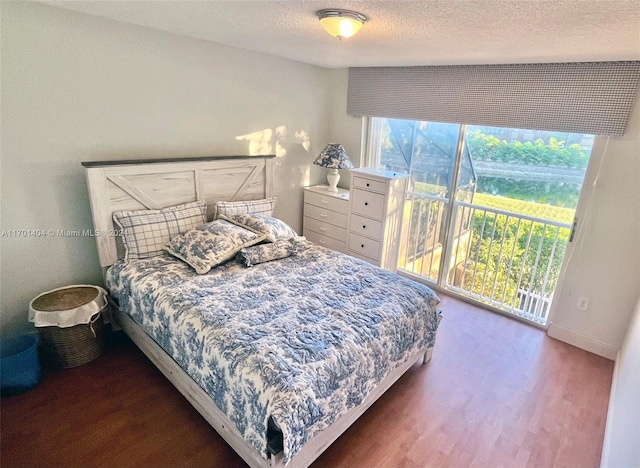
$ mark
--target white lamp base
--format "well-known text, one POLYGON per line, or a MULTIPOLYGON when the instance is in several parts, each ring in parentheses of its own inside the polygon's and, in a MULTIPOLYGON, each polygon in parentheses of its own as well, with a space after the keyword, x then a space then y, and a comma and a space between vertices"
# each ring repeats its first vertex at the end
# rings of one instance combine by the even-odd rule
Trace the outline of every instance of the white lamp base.
POLYGON ((338 190, 338 183, 340 180, 340 174, 338 173, 338 169, 329 169, 329 171, 327 174, 327 181, 329 184, 329 188, 327 188, 327 192, 337 192, 338 190))
POLYGON ((329 171, 327 175, 327 179, 329 186, 327 190, 327 191, 332 192, 338 192, 337 185, 340 179, 340 175, 338 171, 338 169, 329 169, 329 171))

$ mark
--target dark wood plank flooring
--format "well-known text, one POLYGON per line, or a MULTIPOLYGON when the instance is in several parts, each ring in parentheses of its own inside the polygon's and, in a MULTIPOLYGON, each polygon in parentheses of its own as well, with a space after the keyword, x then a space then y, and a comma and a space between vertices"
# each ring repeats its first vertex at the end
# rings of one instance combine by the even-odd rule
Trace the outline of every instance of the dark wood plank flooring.
MULTIPOLYGON (((427 365, 414 365, 384 396, 317 460, 313 467, 599 467, 613 366, 613 362, 547 337, 543 332, 510 319, 443 296, 444 315, 433 358, 427 365)), ((247 466, 126 337, 112 336, 108 351, 91 363, 74 369, 45 370, 41 383, 27 393, 1 399, 0 460, 2 467, 62 466, 67 467, 238 467, 247 466)))

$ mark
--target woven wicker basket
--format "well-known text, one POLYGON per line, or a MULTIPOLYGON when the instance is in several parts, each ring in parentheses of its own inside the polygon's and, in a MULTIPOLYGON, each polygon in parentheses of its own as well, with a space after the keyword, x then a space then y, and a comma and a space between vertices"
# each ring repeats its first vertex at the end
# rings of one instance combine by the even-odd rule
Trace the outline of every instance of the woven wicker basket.
MULTIPOLYGON (((40 347, 43 361, 50 366, 57 368, 68 368, 83 365, 95 359, 104 351, 105 343, 105 333, 102 313, 105 308, 91 317, 91 323, 62 328, 57 326, 39 327, 40 347)), ((38 297, 32 304, 33 309, 43 312, 56 312, 76 308, 93 301, 98 297, 99 291, 95 288, 88 286, 81 286, 61 289, 38 297)))

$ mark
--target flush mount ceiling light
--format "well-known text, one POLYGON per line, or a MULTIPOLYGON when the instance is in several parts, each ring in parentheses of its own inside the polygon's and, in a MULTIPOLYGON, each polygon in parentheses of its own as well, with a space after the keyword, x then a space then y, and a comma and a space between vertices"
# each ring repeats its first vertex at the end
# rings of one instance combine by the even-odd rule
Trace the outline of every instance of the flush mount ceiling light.
POLYGON ((350 37, 357 33, 367 19, 367 17, 360 13, 348 10, 334 9, 323 9, 316 13, 322 25, 328 33, 340 39, 350 37))

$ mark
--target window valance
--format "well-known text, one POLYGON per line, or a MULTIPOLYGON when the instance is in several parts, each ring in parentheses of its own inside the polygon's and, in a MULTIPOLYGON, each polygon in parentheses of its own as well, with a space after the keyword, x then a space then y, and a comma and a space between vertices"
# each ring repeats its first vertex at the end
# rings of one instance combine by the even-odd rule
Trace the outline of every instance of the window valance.
POLYGON ((349 76, 347 112, 351 115, 459 123, 607 135, 623 135, 640 80, 640 61, 623 62, 603 62, 491 65, 350 68, 349 76))

